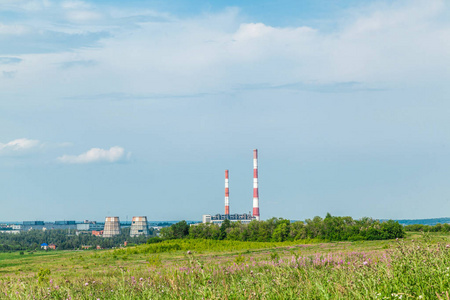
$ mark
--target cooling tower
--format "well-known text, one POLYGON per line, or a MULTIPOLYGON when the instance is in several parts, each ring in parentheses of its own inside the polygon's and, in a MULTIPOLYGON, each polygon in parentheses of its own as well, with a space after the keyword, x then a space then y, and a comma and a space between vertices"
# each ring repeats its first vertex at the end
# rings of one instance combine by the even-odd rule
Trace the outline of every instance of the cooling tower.
POLYGON ((130 236, 133 237, 141 235, 145 235, 146 236, 149 234, 148 229, 147 217, 143 216, 139 217, 133 217, 130 231, 130 236))
POLYGON ((120 234, 120 226, 119 217, 106 217, 105 222, 105 224, 103 232, 103 237, 112 237, 120 234))

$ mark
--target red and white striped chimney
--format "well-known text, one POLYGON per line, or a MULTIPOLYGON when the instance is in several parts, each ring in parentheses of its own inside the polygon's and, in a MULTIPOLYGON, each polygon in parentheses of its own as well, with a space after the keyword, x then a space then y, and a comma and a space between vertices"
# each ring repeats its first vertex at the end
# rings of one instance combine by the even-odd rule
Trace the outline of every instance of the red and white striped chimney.
POLYGON ((225 215, 229 215, 230 214, 229 209, 229 171, 227 170, 225 170, 225 215))
POLYGON ((258 181, 258 154, 257 149, 254 149, 253 152, 253 216, 256 220, 260 221, 259 204, 258 181))

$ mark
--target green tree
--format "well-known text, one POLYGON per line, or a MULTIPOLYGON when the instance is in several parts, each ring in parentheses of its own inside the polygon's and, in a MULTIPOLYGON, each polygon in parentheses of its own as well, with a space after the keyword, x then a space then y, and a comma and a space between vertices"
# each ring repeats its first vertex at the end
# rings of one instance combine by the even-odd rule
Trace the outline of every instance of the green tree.
POLYGON ((231 227, 231 222, 227 219, 225 219, 222 223, 220 229, 220 235, 219 239, 222 240, 226 239, 227 235, 227 229, 231 227))
POLYGON ((290 232, 290 221, 288 220, 279 220, 278 224, 273 233, 273 237, 271 238, 275 241, 280 242, 287 240, 288 237, 290 232))
POLYGON ((184 220, 170 226, 172 229, 174 238, 179 239, 181 239, 188 236, 189 234, 189 227, 190 227, 185 220, 184 220))

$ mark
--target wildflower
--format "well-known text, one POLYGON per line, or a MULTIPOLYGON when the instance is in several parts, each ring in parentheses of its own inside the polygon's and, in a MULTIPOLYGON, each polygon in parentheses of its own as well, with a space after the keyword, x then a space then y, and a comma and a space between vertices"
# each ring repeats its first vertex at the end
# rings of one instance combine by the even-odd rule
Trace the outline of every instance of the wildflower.
POLYGON ((363 265, 368 265, 368 263, 369 262, 365 261, 364 260, 363 265))
POLYGON ((192 254, 192 253, 189 249, 187 252, 188 255, 192 254))
POLYGON ((90 284, 86 282, 84 285, 87 286, 90 284))

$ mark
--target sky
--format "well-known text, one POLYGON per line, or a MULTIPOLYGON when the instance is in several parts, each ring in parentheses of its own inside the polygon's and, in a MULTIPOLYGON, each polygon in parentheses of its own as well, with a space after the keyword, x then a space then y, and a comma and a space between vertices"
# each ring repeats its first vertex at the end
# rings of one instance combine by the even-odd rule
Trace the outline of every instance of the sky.
POLYGON ((246 213, 252 210, 252 149, 259 150, 260 213, 262 219, 277 217, 299 220, 326 215, 401 219, 450 217, 450 2, 437 0, 381 1, 288 0, 276 1, 112 1, 0 0, 0 221, 42 220, 103 220, 107 216, 119 216, 124 222, 135 216, 147 216, 149 220, 200 220, 203 214, 224 213, 224 170, 230 169, 230 213, 246 213))

